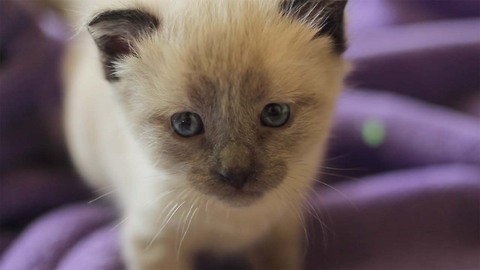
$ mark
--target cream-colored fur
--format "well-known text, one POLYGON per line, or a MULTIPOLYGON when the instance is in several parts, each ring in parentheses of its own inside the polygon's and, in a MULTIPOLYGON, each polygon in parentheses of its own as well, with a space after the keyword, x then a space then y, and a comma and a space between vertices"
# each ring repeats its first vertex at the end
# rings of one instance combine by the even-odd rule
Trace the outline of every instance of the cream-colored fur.
POLYGON ((322 38, 310 43, 306 41, 314 29, 285 20, 278 14, 278 0, 239 1, 235 0, 160 0, 138 0, 134 1, 104 1, 79 12, 87 19, 104 10, 139 6, 160 17, 162 24, 158 33, 138 44, 138 51, 149 58, 127 58, 119 68, 118 73, 125 81, 111 83, 106 80, 97 47, 86 31, 80 31, 71 42, 66 56, 66 76, 65 124, 68 143, 73 160, 79 171, 90 184, 103 192, 113 190, 116 202, 122 210, 122 249, 128 269, 148 270, 153 269, 191 269, 193 255, 201 249, 220 254, 248 252, 258 269, 297 269, 301 266, 302 205, 320 164, 330 124, 330 119, 336 94, 340 88, 344 70, 343 61, 331 52, 329 38, 322 38), (312 136, 306 137, 297 160, 289 161, 287 179, 279 186, 251 205, 243 207, 232 207, 189 186, 181 167, 174 164, 163 165, 162 156, 151 158, 149 146, 142 143, 137 132, 137 120, 154 110, 166 115, 191 108, 185 91, 170 87, 183 79, 179 75, 187 69, 188 55, 184 53, 193 46, 202 46, 203 38, 215 39, 215 33, 228 34, 232 27, 236 33, 248 32, 249 36, 236 35, 227 40, 233 43, 211 45, 217 50, 243 50, 247 53, 260 51, 265 60, 265 67, 271 76, 280 76, 287 65, 292 79, 278 85, 278 93, 270 93, 272 101, 292 101, 297 95, 291 90, 304 86, 316 88, 307 94, 324 103, 318 110, 318 125, 312 136), (126 103, 120 93, 126 89, 136 91, 126 103), (128 114, 124 110, 132 105, 132 112, 128 114), (242 31, 242 26, 255 31, 242 31), (291 59, 299 59, 292 66, 291 59), (279 40, 275 35, 283 35, 279 40))

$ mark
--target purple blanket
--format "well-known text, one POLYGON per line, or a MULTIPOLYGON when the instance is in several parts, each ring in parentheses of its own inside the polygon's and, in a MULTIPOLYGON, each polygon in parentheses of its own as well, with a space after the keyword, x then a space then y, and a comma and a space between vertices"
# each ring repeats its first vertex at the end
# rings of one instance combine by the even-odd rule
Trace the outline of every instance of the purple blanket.
MULTIPOLYGON (((348 86, 340 98, 327 161, 320 177, 328 183, 319 185, 310 200, 311 212, 307 221, 309 238, 305 260, 306 269, 480 269, 480 148, 480 3, 476 0, 351 0, 349 7, 351 46, 345 55, 357 64, 348 79, 348 86)), ((104 200, 88 203, 94 196, 81 182, 69 163, 62 140, 59 118, 62 92, 59 81, 59 63, 64 41, 58 31, 63 26, 49 14, 34 12, 20 1, 4 0, 0 9, 0 270, 27 270, 74 269, 111 270, 123 268, 118 249, 116 212, 104 200)))

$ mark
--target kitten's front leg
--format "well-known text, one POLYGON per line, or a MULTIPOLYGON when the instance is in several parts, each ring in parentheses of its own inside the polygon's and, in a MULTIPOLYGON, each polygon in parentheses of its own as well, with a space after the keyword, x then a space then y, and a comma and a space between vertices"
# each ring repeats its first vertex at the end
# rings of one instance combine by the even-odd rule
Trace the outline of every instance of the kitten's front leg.
POLYGON ((269 270, 273 269, 280 270, 298 270, 302 268, 302 261, 301 256, 302 252, 301 243, 301 227, 299 220, 295 218, 286 222, 281 222, 275 226, 269 234, 256 245, 251 254, 251 257, 255 270, 269 270))
POLYGON ((121 245, 125 261, 126 269, 131 270, 162 270, 166 269, 177 270, 187 270, 192 269, 189 253, 185 248, 182 248, 182 252, 178 255, 175 246, 175 237, 168 236, 170 235, 174 235, 174 231, 170 234, 168 230, 156 236, 154 241, 152 243, 152 238, 145 237, 145 231, 136 231, 128 226, 124 226, 122 232, 122 241, 121 245))

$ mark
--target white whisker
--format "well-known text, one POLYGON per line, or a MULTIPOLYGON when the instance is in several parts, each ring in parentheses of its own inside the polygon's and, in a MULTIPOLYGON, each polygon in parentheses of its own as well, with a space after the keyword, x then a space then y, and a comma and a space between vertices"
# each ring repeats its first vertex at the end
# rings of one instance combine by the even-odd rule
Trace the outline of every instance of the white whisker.
POLYGON ((149 249, 153 244, 163 230, 168 224, 178 210, 185 202, 184 200, 183 202, 179 204, 180 203, 175 204, 170 211, 167 216, 166 221, 165 219, 161 226, 161 227, 156 233, 152 239, 149 243, 146 248, 149 249))
POLYGON ((88 204, 91 204, 99 200, 101 200, 101 199, 114 193, 114 190, 112 190, 110 191, 105 193, 92 200, 88 201, 88 204))
POLYGON ((130 218, 128 216, 126 217, 116 224, 110 229, 110 231, 114 231, 115 230, 123 224, 130 218))
POLYGON ((321 183, 320 184, 325 186, 333 190, 339 194, 345 199, 346 199, 353 208, 357 211, 359 211, 358 207, 350 200, 346 194, 342 192, 338 189, 322 181, 314 179, 317 183, 321 183))
POLYGON ((198 210, 198 206, 191 215, 186 229, 183 234, 179 244, 179 247, 177 253, 177 261, 179 260, 181 249, 186 236, 190 228, 192 221, 196 214, 198 210))

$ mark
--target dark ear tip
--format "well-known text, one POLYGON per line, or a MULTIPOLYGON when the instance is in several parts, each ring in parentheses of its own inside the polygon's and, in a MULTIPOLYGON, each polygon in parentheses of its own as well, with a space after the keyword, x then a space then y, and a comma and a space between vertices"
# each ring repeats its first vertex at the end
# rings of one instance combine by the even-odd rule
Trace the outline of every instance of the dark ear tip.
POLYGON ((115 62, 124 56, 134 54, 133 44, 143 36, 154 32, 158 27, 160 23, 157 17, 139 9, 123 9, 121 10, 113 10, 105 11, 94 16, 87 26, 88 33, 90 33, 102 54, 102 59, 107 79, 110 81, 118 80, 115 74, 115 62))
POLYGON ((344 11, 347 4, 348 0, 284 0, 279 3, 281 3, 280 8, 283 15, 293 18, 303 23, 305 21, 310 22, 315 26, 318 31, 314 36, 313 39, 324 36, 332 38, 334 52, 340 54, 346 50, 346 43, 344 31, 344 11))
POLYGON ((101 13, 94 16, 92 20, 88 23, 88 28, 92 27, 93 26, 99 22, 100 22, 106 19, 105 17, 107 12, 103 13, 101 13))
POLYGON ((105 11, 95 15, 88 25, 89 26, 93 26, 101 22, 116 21, 121 21, 125 20, 136 24, 143 25, 147 25, 153 28, 157 28, 159 25, 159 19, 155 16, 145 11, 138 9, 122 9, 120 10, 111 10, 105 11))

